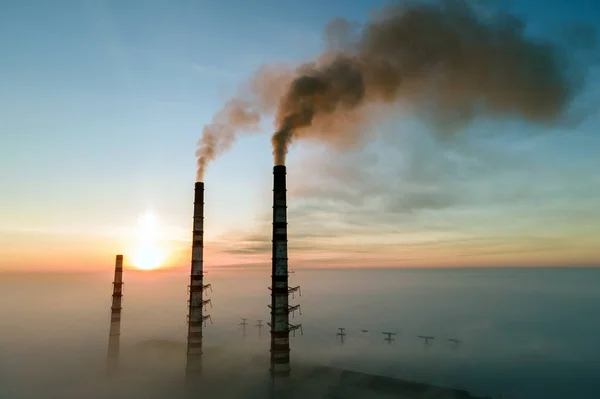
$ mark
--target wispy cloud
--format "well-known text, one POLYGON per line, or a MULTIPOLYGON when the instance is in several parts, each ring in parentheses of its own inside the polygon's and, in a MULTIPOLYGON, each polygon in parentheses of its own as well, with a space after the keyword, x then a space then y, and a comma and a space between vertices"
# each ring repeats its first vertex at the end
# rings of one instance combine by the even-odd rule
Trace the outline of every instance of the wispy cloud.
MULTIPOLYGON (((598 198, 597 190, 586 191, 586 186, 594 177, 578 182, 580 170, 562 168, 558 172, 538 163, 533 155, 538 149, 534 146, 524 151, 505 150, 494 141, 472 141, 458 145, 443 145, 415 134, 410 138, 396 142, 387 140, 352 153, 317 152, 288 167, 288 189, 289 249, 291 254, 308 259, 329 259, 352 254, 356 257, 394 260, 398 262, 435 261, 443 262, 457 259, 538 256, 556 253, 567 254, 569 250, 585 252, 591 243, 579 238, 599 230, 592 221, 600 221, 600 212, 590 207, 593 198, 598 198)), ((241 255, 267 255, 271 248, 271 214, 263 214, 260 218, 254 231, 228 233, 221 248, 226 253, 241 255)))

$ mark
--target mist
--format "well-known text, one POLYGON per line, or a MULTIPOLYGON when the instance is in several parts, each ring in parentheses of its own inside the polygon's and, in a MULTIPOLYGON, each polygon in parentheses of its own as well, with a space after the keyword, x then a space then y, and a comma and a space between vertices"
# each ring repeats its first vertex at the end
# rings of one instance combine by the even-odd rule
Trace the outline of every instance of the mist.
MULTIPOLYGON (((302 313, 289 321, 303 324, 304 335, 291 336, 291 373, 327 366, 468 390, 472 395, 498 397, 499 393, 514 399, 597 398, 595 375, 600 357, 600 349, 595 338, 600 327, 591 315, 598 314, 597 270, 506 269, 502 270, 308 270, 297 266, 289 284, 302 286, 302 296, 291 301, 302 305, 302 313), (396 341, 389 346, 383 340, 382 331, 397 332, 396 341), (432 345, 425 347, 418 335, 436 336, 432 345), (347 337, 343 345, 336 336, 339 327, 346 328, 347 337), (456 348, 447 338, 461 339, 462 344, 456 348)), ((119 374, 109 380, 106 373, 112 270, 104 274, 15 276, 3 276, 0 287, 10 300, 0 306, 3 327, 0 331, 0 396, 14 398, 79 398, 83 397, 162 398, 184 397, 187 271, 156 274, 125 271, 125 278, 119 374)), ((265 270, 208 270, 207 276, 213 286, 213 307, 208 310, 215 322, 205 327, 205 377, 198 387, 210 397, 264 397, 268 370, 269 336, 266 326, 259 337, 256 320, 268 321, 269 273, 265 270), (249 319, 245 337, 239 324, 242 318, 249 319)), ((332 386, 318 381, 305 384, 304 398, 329 392, 332 386)))
MULTIPOLYGON (((362 26, 343 19, 333 19, 324 29, 325 49, 313 60, 296 67, 264 66, 252 75, 239 98, 246 99, 243 113, 253 115, 252 120, 242 123, 232 120, 222 137, 213 134, 215 124, 207 125, 200 144, 199 173, 200 179, 208 161, 231 145, 236 133, 254 125, 259 115, 274 113, 276 130, 272 138, 274 163, 283 165, 290 145, 295 140, 309 139, 340 149, 352 148, 371 138, 374 124, 404 111, 425 117, 436 134, 451 135, 478 117, 521 119, 537 124, 550 126, 565 122, 571 102, 585 81, 583 72, 570 52, 551 42, 528 37, 526 21, 503 12, 481 14, 466 1, 457 0, 431 3, 407 2, 390 4, 362 26)), ((593 41, 585 40, 581 46, 589 47, 593 41)))

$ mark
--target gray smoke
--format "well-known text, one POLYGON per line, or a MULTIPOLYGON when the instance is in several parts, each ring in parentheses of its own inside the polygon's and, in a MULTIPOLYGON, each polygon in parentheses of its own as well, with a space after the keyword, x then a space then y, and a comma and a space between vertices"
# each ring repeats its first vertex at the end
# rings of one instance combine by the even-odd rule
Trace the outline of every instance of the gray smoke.
POLYGON ((198 144, 198 150, 196 151, 197 161, 197 172, 196 181, 202 181, 204 177, 206 167, 209 162, 213 160, 219 155, 229 149, 235 140, 235 135, 238 130, 254 131, 258 129, 258 124, 260 121, 260 114, 246 102, 240 99, 234 98, 226 103, 221 110, 216 113, 211 123, 204 126, 201 139, 198 144))

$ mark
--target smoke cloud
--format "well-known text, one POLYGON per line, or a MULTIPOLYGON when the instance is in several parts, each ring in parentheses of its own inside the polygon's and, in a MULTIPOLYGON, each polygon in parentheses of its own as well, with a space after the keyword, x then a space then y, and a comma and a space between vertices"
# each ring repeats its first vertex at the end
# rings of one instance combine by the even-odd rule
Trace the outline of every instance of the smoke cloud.
MULTIPOLYGON (((528 38, 524 21, 505 13, 484 15, 462 0, 449 0, 432 4, 412 3, 392 4, 363 26, 357 26, 343 19, 332 20, 325 28, 325 49, 315 60, 292 69, 263 68, 251 78, 251 88, 254 106, 261 112, 274 112, 277 128, 272 140, 275 165, 284 164, 290 144, 297 139, 311 139, 344 149, 358 143, 366 137, 372 124, 393 113, 399 104, 405 109, 426 114, 443 132, 452 131, 468 123, 481 114, 494 117, 519 117, 535 123, 552 124, 563 121, 571 100, 580 86, 571 73, 571 59, 558 46, 528 38)), ((241 125, 229 127, 229 138, 233 137, 230 133, 241 125)))

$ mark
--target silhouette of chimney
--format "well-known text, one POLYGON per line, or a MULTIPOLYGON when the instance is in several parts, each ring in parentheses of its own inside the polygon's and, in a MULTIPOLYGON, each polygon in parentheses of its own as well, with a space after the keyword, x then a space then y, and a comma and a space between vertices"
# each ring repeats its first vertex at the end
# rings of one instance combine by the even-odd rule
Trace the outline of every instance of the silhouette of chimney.
POLYGON ((186 378, 189 382, 191 375, 196 375, 202 371, 202 362, 201 364, 202 348, 203 326, 210 316, 204 314, 205 306, 210 303, 210 299, 204 299, 203 295, 205 290, 211 288, 210 284, 205 285, 203 279, 204 275, 203 268, 203 242, 204 186, 204 182, 195 182, 195 195, 193 217, 193 234, 192 251, 191 270, 189 290, 189 297, 187 351, 186 378))
POLYGON ((111 310, 111 317, 109 335, 109 340, 107 360, 107 371, 110 375, 116 373, 118 367, 120 339, 120 326, 122 306, 123 270, 123 255, 116 255, 111 310))
POLYGON ((272 265, 271 307, 271 331, 270 370, 272 375, 290 375, 290 356, 289 335, 290 331, 288 297, 289 293, 288 280, 287 233, 286 179, 286 167, 282 165, 275 165, 273 171, 274 176, 273 201, 272 265))

